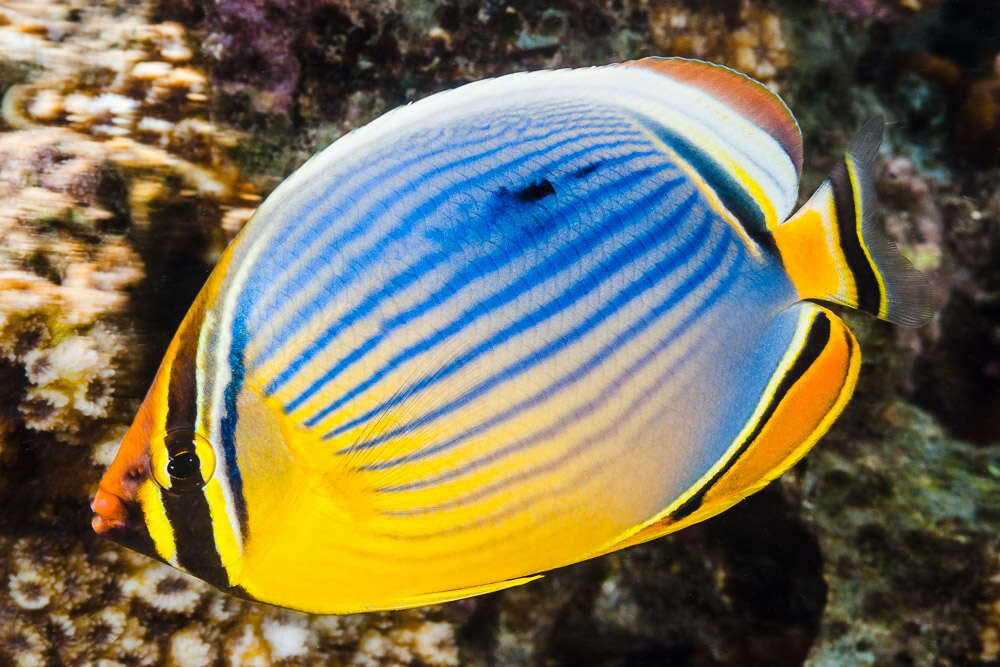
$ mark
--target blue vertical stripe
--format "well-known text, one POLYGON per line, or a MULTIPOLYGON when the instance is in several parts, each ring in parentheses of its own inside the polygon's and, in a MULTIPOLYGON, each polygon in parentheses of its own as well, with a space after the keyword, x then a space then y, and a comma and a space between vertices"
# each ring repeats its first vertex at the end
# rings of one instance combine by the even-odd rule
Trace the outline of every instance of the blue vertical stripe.
POLYGON ((233 499, 244 542, 248 536, 248 513, 243 492, 242 476, 239 467, 236 446, 236 431, 239 418, 237 404, 239 394, 242 389, 245 375, 243 360, 243 352, 247 343, 247 333, 244 322, 245 310, 239 310, 235 313, 232 329, 232 341, 227 359, 231 376, 224 392, 224 413, 220 426, 220 432, 226 464, 227 478, 233 499))

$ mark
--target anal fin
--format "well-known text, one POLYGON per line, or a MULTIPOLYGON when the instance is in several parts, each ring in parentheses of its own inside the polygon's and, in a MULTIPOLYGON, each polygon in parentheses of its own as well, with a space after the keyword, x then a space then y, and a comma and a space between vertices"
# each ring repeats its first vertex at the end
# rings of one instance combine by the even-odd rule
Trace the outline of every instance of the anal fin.
POLYGON ((853 392, 860 365, 860 353, 856 339, 841 319, 824 307, 802 301, 791 309, 798 318, 797 330, 778 367, 773 374, 752 415, 719 462, 690 488, 661 513, 616 540, 599 552, 605 553, 657 538, 716 515, 765 486, 801 459, 827 430, 842 411, 853 392))

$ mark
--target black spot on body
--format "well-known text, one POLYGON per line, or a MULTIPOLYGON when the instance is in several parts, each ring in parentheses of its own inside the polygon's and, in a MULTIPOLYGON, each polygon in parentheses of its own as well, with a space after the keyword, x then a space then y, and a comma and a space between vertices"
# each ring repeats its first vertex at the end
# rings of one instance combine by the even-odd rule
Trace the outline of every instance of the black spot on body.
POLYGON ((513 193, 513 198, 517 201, 524 203, 536 202, 549 196, 555 194, 555 190, 551 183, 546 179, 541 180, 518 190, 513 193))

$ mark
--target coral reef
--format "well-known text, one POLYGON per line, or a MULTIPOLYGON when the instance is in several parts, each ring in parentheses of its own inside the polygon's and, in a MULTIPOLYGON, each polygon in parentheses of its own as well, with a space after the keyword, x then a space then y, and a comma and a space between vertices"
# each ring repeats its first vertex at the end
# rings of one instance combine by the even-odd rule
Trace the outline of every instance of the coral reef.
POLYGON ((659 53, 702 59, 727 65, 747 74, 774 88, 778 88, 778 81, 789 63, 788 48, 783 34, 779 14, 767 8, 767 4, 750 0, 741 0, 713 11, 677 0, 661 0, 653 3, 649 12, 650 32, 659 53))
POLYGON ((776 490, 768 490, 712 521, 669 537, 560 572, 536 586, 506 593, 499 602, 499 633, 489 664, 670 664, 695 665, 802 664, 817 629, 826 589, 817 571, 820 555, 813 537, 800 527, 792 509, 776 490), (774 536, 781 535, 781 549, 775 549, 774 536))
POLYGON ((238 182, 238 170, 225 154, 237 138, 202 117, 208 99, 205 75, 188 64, 192 56, 183 28, 176 24, 149 24, 132 14, 100 15, 97 10, 53 3, 9 3, 0 9, 3 70, 7 75, 1 117, 9 130, 0 139, 0 234, 3 249, 0 259, 0 347, 7 362, 24 369, 27 383, 19 410, 26 426, 72 442, 85 440, 87 426, 109 415, 116 356, 129 345, 121 321, 114 319, 129 307, 128 294, 147 273, 140 244, 151 235, 159 236, 157 211, 190 201, 212 210, 211 223, 197 221, 215 240, 205 248, 208 263, 253 210, 246 205, 260 200, 251 187, 238 182))
POLYGON ((1000 52, 993 59, 992 66, 984 77, 976 79, 970 83, 959 108, 955 128, 955 141, 957 149, 980 164, 997 164, 1000 160, 997 155, 1000 151, 1000 52))
POLYGON ((887 228, 931 278, 935 301, 940 314, 936 321, 918 332, 903 332, 902 345, 911 351, 908 389, 918 403, 933 411, 956 436, 986 444, 1000 440, 1000 341, 995 324, 1000 318, 997 296, 1000 285, 997 269, 1000 255, 1000 192, 997 169, 977 172, 959 181, 943 181, 919 169, 910 160, 898 156, 887 161, 879 173, 879 187, 886 213, 887 228))
POLYGON ((0 139, 0 274, 0 353, 9 367, 23 369, 25 391, 16 401, 19 417, 28 428, 51 433, 67 442, 80 442, 90 435, 87 427, 108 416, 114 384, 114 360, 125 347, 124 332, 110 320, 127 307, 127 290, 144 276, 142 261, 123 235, 114 213, 120 181, 102 144, 62 128, 43 128, 5 134, 0 139))
POLYGON ((645 7, 636 0, 619 3, 591 0, 580 3, 505 3, 450 0, 441 3, 302 0, 226 0, 222 2, 185 1, 180 3, 154 2, 153 13, 161 19, 185 22, 202 42, 201 59, 210 75, 215 114, 253 133, 255 146, 240 146, 240 163, 252 170, 273 174, 276 167, 285 173, 336 137, 384 111, 427 94, 465 82, 518 70, 605 63, 654 53, 645 7))
POLYGON ((112 664, 149 665, 213 665, 223 658, 230 664, 251 665, 296 664, 319 655, 334 656, 343 664, 368 665, 399 664, 458 665, 453 625, 439 619, 440 611, 323 618, 252 605, 223 595, 199 581, 143 557, 101 545, 59 544, 47 539, 1 537, 0 544, 5 555, 0 572, 6 585, 0 592, 0 661, 26 665, 80 665, 108 661, 112 664))
POLYGON ((1000 536, 1000 453, 949 440, 929 416, 900 402, 886 404, 865 437, 847 437, 841 430, 830 435, 786 486, 801 494, 803 514, 823 553, 823 570, 829 589, 820 632, 806 664, 810 666, 908 664, 985 664, 997 660, 997 602, 1000 598, 1000 571, 996 557, 1000 536))

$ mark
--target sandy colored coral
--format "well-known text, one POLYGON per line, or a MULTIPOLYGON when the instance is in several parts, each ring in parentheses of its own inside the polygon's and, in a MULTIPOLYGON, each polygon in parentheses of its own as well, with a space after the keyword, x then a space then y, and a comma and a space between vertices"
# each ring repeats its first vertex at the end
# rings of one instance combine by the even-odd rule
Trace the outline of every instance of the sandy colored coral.
POLYGON ((128 307, 129 292, 147 275, 141 249, 134 244, 144 230, 153 235, 166 221, 161 213, 185 204, 210 213, 201 224, 210 242, 203 249, 209 262, 248 218, 260 196, 239 179, 239 172, 229 155, 239 136, 207 120, 210 92, 205 74, 192 64, 193 53, 186 30, 177 23, 150 23, 140 11, 44 2, 11 2, 0 6, 0 66, 7 77, 0 115, 7 129, 0 141, 0 357, 24 370, 26 385, 18 407, 25 426, 71 443, 93 438, 92 427, 110 413, 122 353, 135 347, 118 318, 128 307))
POLYGON ((211 642, 206 640, 196 628, 188 628, 178 632, 171 636, 169 644, 169 652, 167 664, 173 667, 209 667, 218 659, 218 650, 211 642))
POLYGON ((133 220, 137 225, 147 222, 147 208, 153 201, 179 197, 201 197, 217 201, 223 212, 251 208, 259 199, 252 187, 239 181, 239 171, 228 155, 240 137, 234 131, 219 126, 207 119, 211 96, 206 75, 190 62, 193 56, 187 31, 176 22, 149 23, 141 11, 103 12, 96 6, 76 10, 62 3, 10 3, 0 8, 0 42, 5 48, 3 59, 13 64, 41 65, 43 69, 7 89, 0 112, 7 125, 15 129, 55 126, 74 130, 101 142, 102 159, 118 167, 129 184, 133 220), (72 21, 69 14, 75 11, 82 14, 81 20, 72 21), (89 59, 80 59, 81 52, 95 54, 89 59))
POLYGON ((104 659, 129 664, 210 665, 222 658, 229 664, 260 665, 314 660, 319 654, 337 658, 337 664, 457 665, 458 659, 454 624, 429 618, 426 611, 336 617, 319 617, 246 603, 212 589, 204 583, 144 557, 115 550, 85 553, 78 545, 58 547, 43 539, 23 538, 11 544, 0 538, 0 574, 5 584, 0 590, 0 662, 23 664, 91 664, 104 659))
POLYGON ((0 262, 0 357, 23 368, 27 386, 20 401, 20 413, 28 428, 53 433, 66 442, 78 442, 87 425, 108 415, 114 387, 115 359, 125 346, 122 330, 107 320, 127 306, 126 290, 144 276, 141 260, 122 234, 102 235, 114 218, 102 189, 116 179, 105 161, 108 152, 97 142, 58 127, 4 134, 0 139, 0 262))
POLYGON ((122 594, 142 601, 147 604, 158 614, 168 614, 173 613, 190 614, 198 607, 209 588, 207 584, 169 568, 163 567, 148 559, 128 578, 122 582, 122 594))
POLYGON ((781 75, 789 63, 788 48, 783 34, 779 15, 757 0, 740 0, 734 19, 731 13, 699 8, 680 0, 655 0, 649 10, 649 24, 653 41, 661 54, 695 58, 724 64, 747 74, 777 90, 781 75))

